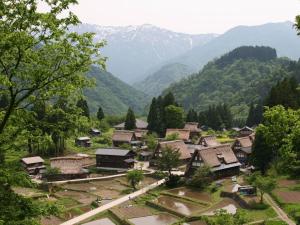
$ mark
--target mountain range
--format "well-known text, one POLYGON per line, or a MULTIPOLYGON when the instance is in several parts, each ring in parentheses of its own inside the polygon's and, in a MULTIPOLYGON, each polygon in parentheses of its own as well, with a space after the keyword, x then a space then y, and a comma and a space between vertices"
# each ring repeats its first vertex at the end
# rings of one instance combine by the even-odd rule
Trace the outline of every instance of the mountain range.
POLYGON ((91 32, 95 33, 95 41, 106 40, 107 44, 102 50, 102 55, 108 57, 107 63, 107 70, 123 81, 130 84, 144 79, 149 74, 166 61, 178 56, 196 47, 204 44, 216 37, 216 34, 204 34, 194 35, 175 32, 147 24, 139 26, 114 27, 112 26, 102 26, 87 24, 82 24, 71 29, 79 33, 87 32, 91 32))
MULTIPOLYGON (((164 86, 160 85, 160 80, 156 79, 158 71, 162 76, 170 77, 170 74, 176 74, 179 72, 173 67, 173 72, 169 71, 166 73, 161 73, 161 69, 177 63, 184 65, 193 72, 197 72, 202 69, 205 64, 214 59, 238 47, 250 45, 251 46, 268 46, 275 48, 279 57, 287 57, 296 60, 300 57, 300 39, 297 35, 297 33, 291 22, 283 22, 281 23, 272 23, 256 26, 239 26, 232 29, 223 34, 216 37, 210 41, 203 45, 195 47, 185 53, 166 62, 154 72, 145 79, 137 84, 135 86, 141 90, 151 90, 152 86, 166 87, 173 83, 175 79, 169 79, 169 82, 165 80, 164 86)), ((181 77, 187 77, 191 73, 185 73, 183 71, 181 77)), ((163 90, 163 88, 156 91, 155 95, 159 95, 163 90)), ((149 94, 154 94, 152 93, 146 92, 149 94)))

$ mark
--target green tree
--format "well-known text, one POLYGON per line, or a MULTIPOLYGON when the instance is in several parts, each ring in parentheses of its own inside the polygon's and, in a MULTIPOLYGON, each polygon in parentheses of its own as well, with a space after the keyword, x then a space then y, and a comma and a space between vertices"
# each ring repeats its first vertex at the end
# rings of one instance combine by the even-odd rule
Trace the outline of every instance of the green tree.
POLYGON ((257 188, 258 186, 260 193, 260 202, 263 203, 263 197, 265 193, 271 193, 276 187, 276 180, 270 177, 262 176, 257 176, 255 179, 254 183, 257 188))
POLYGON ((151 150, 157 149, 156 148, 158 143, 157 136, 155 133, 151 133, 153 134, 148 134, 145 136, 145 140, 147 147, 151 150))
POLYGON ((134 113, 131 108, 129 108, 126 116, 125 123, 125 130, 132 130, 136 128, 136 119, 134 113))
POLYGON ((176 149, 172 148, 168 146, 164 148, 162 148, 161 153, 157 160, 158 168, 162 171, 163 171, 167 170, 169 174, 169 178, 170 178, 172 174, 171 172, 173 168, 177 168, 180 164, 180 153, 178 149, 176 149))
POLYGON ((184 111, 181 107, 173 106, 175 105, 170 105, 165 108, 165 123, 167 128, 182 128, 184 125, 184 111))
POLYGON ((98 109, 97 114, 97 118, 99 121, 103 120, 105 116, 102 107, 101 109, 101 105, 98 109))
POLYGON ((82 98, 80 99, 79 99, 76 106, 80 109, 81 109, 82 112, 81 115, 86 117, 89 118, 90 118, 89 108, 86 100, 82 98))
MULTIPOLYGON (((89 33, 79 34, 69 31, 68 27, 78 25, 80 20, 72 13, 67 13, 71 4, 77 1, 69 0, 45 1, 49 11, 42 13, 37 8, 38 1, 32 1, 24 0, 16 1, 4 0, 0 2, 1 13, 0 30, 0 55, 0 85, 1 87, 0 96, 6 95, 8 100, 7 107, 3 109, 0 118, 0 144, 5 145, 7 141, 17 137, 21 132, 22 121, 26 116, 26 108, 35 102, 41 100, 53 99, 58 96, 65 96, 76 95, 79 89, 91 84, 90 80, 86 78, 85 74, 93 63, 103 66, 105 61, 100 55, 99 49, 104 43, 93 43, 93 34, 89 33), (18 125, 11 122, 16 118, 18 118, 18 125), (14 126, 18 126, 15 130, 14 126)), ((3 146, 0 151, 3 152, 3 146)))
POLYGON ((224 210, 219 210, 216 215, 212 218, 207 218, 207 224, 210 225, 243 225, 249 222, 244 212, 242 212, 238 211, 235 215, 232 215, 228 213, 224 210))
POLYGON ((151 132, 157 132, 158 134, 160 127, 159 129, 160 124, 159 117, 159 109, 157 103, 156 98, 153 98, 151 103, 150 108, 147 119, 148 125, 148 130, 151 132))
POLYGON ((197 122, 198 120, 198 116, 196 111, 193 110, 195 109, 190 109, 187 114, 186 118, 186 122, 197 122))
POLYGON ((130 170, 132 171, 128 171, 126 176, 128 181, 134 190, 136 190, 137 183, 138 185, 140 181, 141 182, 144 178, 144 176, 142 170, 130 170))
POLYGON ((175 133, 172 133, 168 135, 167 135, 165 139, 168 141, 178 140, 179 138, 179 133, 177 132, 173 132, 175 133))
POLYGON ((255 140, 253 146, 253 148, 251 156, 251 161, 254 166, 261 171, 262 174, 265 174, 267 170, 272 162, 274 158, 274 156, 272 148, 267 144, 266 139, 263 132, 259 129, 258 129, 255 136, 255 140))
POLYGON ((188 185, 196 188, 203 189, 207 188, 210 184, 212 180, 212 174, 210 168, 207 166, 202 166, 198 168, 194 174, 191 179, 188 183, 188 185))

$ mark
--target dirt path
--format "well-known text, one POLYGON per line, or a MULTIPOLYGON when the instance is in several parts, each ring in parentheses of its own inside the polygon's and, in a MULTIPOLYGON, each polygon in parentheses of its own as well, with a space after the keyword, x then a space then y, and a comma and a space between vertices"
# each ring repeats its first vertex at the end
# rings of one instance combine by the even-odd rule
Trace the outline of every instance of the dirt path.
POLYGON ((289 225, 296 225, 296 223, 290 219, 287 215, 268 194, 265 194, 264 197, 265 201, 269 204, 271 205, 271 206, 278 215, 280 219, 284 221, 289 225))
POLYGON ((95 215, 108 209, 118 205, 131 199, 138 197, 138 196, 143 194, 152 189, 153 189, 162 184, 165 182, 165 178, 154 183, 135 192, 120 198, 116 200, 104 205, 97 208, 79 216, 72 219, 61 224, 62 225, 73 225, 83 221, 95 215))

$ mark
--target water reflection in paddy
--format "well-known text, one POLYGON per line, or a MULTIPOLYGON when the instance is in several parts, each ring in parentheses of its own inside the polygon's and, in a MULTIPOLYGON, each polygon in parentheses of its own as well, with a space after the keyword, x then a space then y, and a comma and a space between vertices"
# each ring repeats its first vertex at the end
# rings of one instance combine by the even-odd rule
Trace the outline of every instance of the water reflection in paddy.
POLYGON ((190 215, 194 212, 200 210, 202 207, 192 203, 182 201, 175 198, 173 198, 166 196, 162 196, 157 199, 157 201, 158 203, 166 207, 174 210, 181 213, 186 215, 190 215))
POLYGON ((178 220, 174 217, 170 215, 166 214, 160 214, 158 215, 154 215, 150 216, 142 217, 137 218, 129 219, 130 222, 136 225, 166 225, 171 224, 177 221, 178 220))
POLYGON ((211 202, 211 197, 209 193, 207 193, 183 187, 184 188, 179 188, 167 191, 173 194, 175 194, 179 196, 183 196, 186 197, 203 201, 207 202, 211 202))

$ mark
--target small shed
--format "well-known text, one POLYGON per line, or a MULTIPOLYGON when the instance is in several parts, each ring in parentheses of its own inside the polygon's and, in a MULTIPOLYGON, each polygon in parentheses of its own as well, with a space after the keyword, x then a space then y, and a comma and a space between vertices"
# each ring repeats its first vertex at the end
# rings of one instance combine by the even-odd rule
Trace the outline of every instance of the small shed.
POLYGON ((90 147, 92 143, 90 138, 88 137, 78 137, 77 139, 76 137, 75 144, 77 146, 86 147, 90 147))
POLYGON ((91 134, 89 135, 96 136, 100 136, 101 135, 101 131, 100 130, 95 128, 91 128, 89 132, 91 134))
POLYGON ((45 164, 44 166, 44 161, 41 157, 37 156, 33 157, 22 158, 21 161, 21 162, 23 166, 30 175, 37 175, 43 173, 46 169, 45 164))

